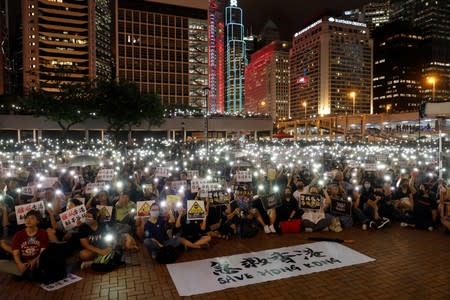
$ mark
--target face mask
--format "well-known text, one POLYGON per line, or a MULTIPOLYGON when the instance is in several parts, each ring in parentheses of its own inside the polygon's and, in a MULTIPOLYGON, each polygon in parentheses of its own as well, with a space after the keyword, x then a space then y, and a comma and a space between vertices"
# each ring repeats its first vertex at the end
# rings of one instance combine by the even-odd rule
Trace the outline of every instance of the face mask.
POLYGON ((369 189, 371 185, 369 184, 364 184, 364 187, 367 189, 369 189))
POLYGON ((153 218, 158 218, 160 214, 160 212, 158 211, 150 211, 150 216, 153 218))

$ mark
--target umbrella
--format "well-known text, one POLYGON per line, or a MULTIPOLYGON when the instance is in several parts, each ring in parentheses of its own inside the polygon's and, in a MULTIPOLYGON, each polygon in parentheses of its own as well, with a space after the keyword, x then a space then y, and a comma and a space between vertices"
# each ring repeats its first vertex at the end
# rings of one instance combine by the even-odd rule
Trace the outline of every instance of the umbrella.
POLYGON ((75 157, 71 160, 70 165, 72 167, 76 167, 80 166, 82 167, 90 165, 99 165, 100 161, 101 160, 97 157, 88 155, 81 155, 75 157))

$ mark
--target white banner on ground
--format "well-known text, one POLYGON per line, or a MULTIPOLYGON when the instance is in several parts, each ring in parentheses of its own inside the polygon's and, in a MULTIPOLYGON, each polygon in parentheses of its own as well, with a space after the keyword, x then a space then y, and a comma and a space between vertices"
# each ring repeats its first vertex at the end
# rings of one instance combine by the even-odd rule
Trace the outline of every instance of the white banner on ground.
POLYGON ((167 265, 168 270, 180 296, 188 296, 222 290, 229 288, 237 287, 313 273, 374 261, 374 259, 335 242, 318 242, 313 243, 236 255, 167 265), (196 280, 189 280, 189 278, 196 278, 196 280))
POLYGON ((53 283, 45 285, 46 284, 41 284, 40 287, 47 291, 52 291, 57 290, 71 284, 79 281, 83 279, 82 278, 76 275, 69 273, 66 278, 63 279, 53 283))

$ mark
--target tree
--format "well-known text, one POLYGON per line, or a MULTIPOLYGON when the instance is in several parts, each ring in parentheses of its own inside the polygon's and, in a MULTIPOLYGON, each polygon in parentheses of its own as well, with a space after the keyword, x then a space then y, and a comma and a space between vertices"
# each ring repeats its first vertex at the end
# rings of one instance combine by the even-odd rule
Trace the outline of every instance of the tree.
POLYGON ((36 117, 44 117, 57 123, 63 131, 63 136, 65 136, 70 128, 76 124, 81 123, 90 118, 95 117, 96 113, 93 101, 94 91, 91 82, 65 82, 59 84, 58 92, 47 92, 40 88, 35 88, 31 89, 24 102, 24 106, 36 117))
POLYGON ((133 126, 140 126, 144 121, 148 122, 149 127, 154 126, 160 126, 163 122, 163 111, 160 99, 156 94, 142 94, 136 84, 122 79, 117 82, 113 80, 107 81, 99 81, 97 85, 97 93, 96 102, 98 106, 99 117, 103 118, 108 123, 108 130, 114 132, 117 140, 119 131, 126 130, 130 133, 133 126))

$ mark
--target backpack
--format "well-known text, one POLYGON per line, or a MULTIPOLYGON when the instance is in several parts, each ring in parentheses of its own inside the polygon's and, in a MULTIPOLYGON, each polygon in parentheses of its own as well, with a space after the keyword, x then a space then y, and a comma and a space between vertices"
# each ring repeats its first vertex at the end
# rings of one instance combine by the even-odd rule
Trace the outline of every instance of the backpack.
POLYGON ((123 251, 121 247, 116 247, 111 253, 105 256, 100 256, 95 259, 91 266, 91 267, 94 271, 103 272, 109 272, 125 264, 122 260, 123 252, 123 251))
POLYGON ((160 264, 170 264, 175 262, 179 255, 179 251, 175 248, 171 246, 165 246, 159 250, 156 255, 156 261, 160 264))
POLYGON ((44 284, 49 284, 63 279, 67 277, 66 266, 65 262, 66 258, 66 253, 68 253, 66 250, 65 244, 49 243, 49 246, 42 253, 39 260, 39 277, 40 281, 44 284))

